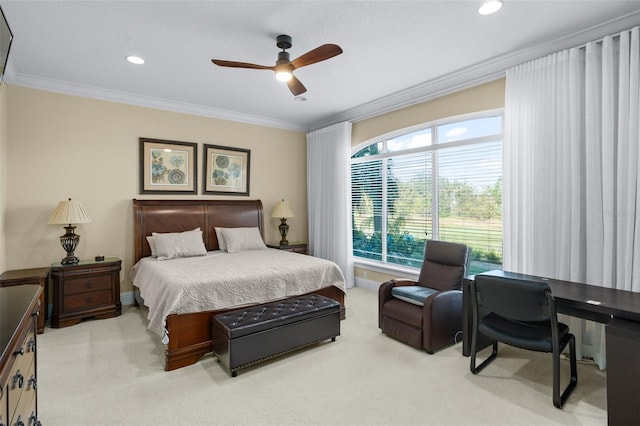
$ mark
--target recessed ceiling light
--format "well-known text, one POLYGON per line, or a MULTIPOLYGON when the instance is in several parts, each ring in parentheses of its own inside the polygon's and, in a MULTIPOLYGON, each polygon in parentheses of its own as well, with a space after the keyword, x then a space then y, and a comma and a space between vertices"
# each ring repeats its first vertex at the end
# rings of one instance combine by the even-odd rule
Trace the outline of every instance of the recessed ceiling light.
POLYGON ((137 56, 127 56, 126 59, 131 63, 138 65, 144 64, 145 62, 146 61, 142 58, 137 56))
POLYGON ((483 15, 487 15, 492 14, 496 12, 501 8, 503 3, 502 0, 486 0, 478 10, 478 14, 479 13, 483 15))

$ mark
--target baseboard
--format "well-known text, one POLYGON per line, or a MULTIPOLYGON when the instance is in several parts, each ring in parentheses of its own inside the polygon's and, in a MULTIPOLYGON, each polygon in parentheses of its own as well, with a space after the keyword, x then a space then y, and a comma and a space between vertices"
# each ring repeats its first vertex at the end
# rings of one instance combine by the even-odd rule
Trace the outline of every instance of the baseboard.
POLYGON ((134 303, 134 291, 127 291, 129 292, 120 293, 120 298, 122 305, 133 305, 134 303))
POLYGON ((355 277, 355 286, 358 287, 366 289, 372 291, 377 292, 379 287, 381 283, 377 281, 370 280, 363 278, 355 277))

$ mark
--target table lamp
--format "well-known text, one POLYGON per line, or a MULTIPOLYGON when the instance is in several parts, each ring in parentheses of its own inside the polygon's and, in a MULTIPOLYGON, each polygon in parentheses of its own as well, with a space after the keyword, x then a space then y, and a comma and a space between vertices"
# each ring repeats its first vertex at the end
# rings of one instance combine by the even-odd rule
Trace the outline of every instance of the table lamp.
POLYGON ((286 222, 287 218, 293 218, 294 215, 290 207, 288 202, 283 199, 277 204, 272 213, 272 218, 280 218, 281 222, 279 226, 279 230, 282 238, 279 244, 282 245, 288 245, 288 242, 286 238, 289 228, 289 226, 286 222))
POLYGON ((66 231, 64 235, 60 236, 60 241, 63 248, 67 253, 67 256, 61 260, 61 265, 70 265, 77 264, 80 260, 73 254, 79 242, 80 236, 74 233, 75 229, 74 224, 89 223, 92 221, 80 203, 69 198, 68 201, 60 201, 48 220, 48 224, 63 224, 66 231))

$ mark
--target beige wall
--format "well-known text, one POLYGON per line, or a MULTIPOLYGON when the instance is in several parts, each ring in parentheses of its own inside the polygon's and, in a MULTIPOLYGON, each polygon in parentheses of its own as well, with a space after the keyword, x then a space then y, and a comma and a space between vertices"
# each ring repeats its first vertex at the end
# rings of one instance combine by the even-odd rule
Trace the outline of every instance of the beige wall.
POLYGON ((4 223, 6 200, 6 184, 7 154, 7 114, 6 112, 7 86, 5 82, 0 85, 0 273, 6 269, 6 236, 4 223))
POLYGON ((353 124, 352 131, 352 147, 368 140, 390 132, 420 124, 458 115, 504 107, 505 79, 501 79, 467 89, 448 95, 378 116, 353 124))
MULTIPOLYGON (((289 220, 289 241, 307 241, 306 184, 306 134, 296 132, 64 95, 2 84, 7 100, 7 178, 4 234, 6 243, 6 269, 45 266, 58 261, 65 255, 58 238, 64 231, 62 226, 45 224, 58 201, 71 197, 81 202, 92 219, 92 223, 79 225, 76 232, 82 236, 76 255, 81 258, 92 258, 97 254, 123 258, 122 293, 132 289, 128 278, 133 259, 133 227, 132 198, 192 198, 196 196, 166 196, 139 195, 139 137, 145 137, 198 143, 198 188, 202 187, 202 144, 213 144, 251 149, 250 199, 261 199, 264 204, 267 242, 278 242, 280 238, 277 227, 279 220, 269 218, 276 201, 282 198, 289 200, 296 217, 289 220)), ((203 198, 225 198, 199 195, 203 198)), ((235 199, 244 197, 225 197, 235 199)))
MULTIPOLYGON (((352 131, 352 147, 374 138, 401 129, 424 123, 430 122, 440 119, 464 114, 500 108, 504 108, 505 84, 505 78, 464 90, 426 102, 418 104, 369 119, 353 124, 352 131)), ((375 281, 380 283, 398 276, 392 276, 355 267, 355 277, 375 281)))
MULTIPOLYGON (((188 196, 139 196, 138 154, 139 136, 199 143, 198 185, 201 186, 202 144, 213 144, 251 149, 251 199, 262 199, 267 218, 266 242, 279 242, 278 221, 267 216, 281 197, 289 200, 297 217, 290 219, 289 241, 307 241, 306 182, 306 136, 302 133, 95 100, 12 86, 0 85, 0 270, 45 266, 65 257, 58 238, 63 232, 62 226, 46 225, 47 218, 58 201, 71 197, 81 201, 94 222, 77 226, 81 241, 76 253, 80 258, 91 258, 96 255, 117 256, 124 259, 121 292, 132 290, 128 277, 133 258, 131 198, 193 198, 188 196)), ((502 79, 355 123, 352 134, 352 146, 386 133, 442 118, 504 107, 504 83, 502 79)), ((393 277, 356 267, 356 277, 380 282, 393 277)), ((224 198, 199 195, 208 198, 224 198)))

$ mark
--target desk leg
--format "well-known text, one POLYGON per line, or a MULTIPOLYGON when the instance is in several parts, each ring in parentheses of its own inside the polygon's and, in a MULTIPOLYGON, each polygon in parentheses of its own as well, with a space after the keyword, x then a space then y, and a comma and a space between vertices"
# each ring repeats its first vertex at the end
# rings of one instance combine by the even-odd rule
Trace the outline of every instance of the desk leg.
POLYGON ((610 426, 638 424, 640 417, 640 365, 637 360, 640 352, 640 323, 614 318, 606 325, 607 388, 607 402, 608 424, 610 426))

